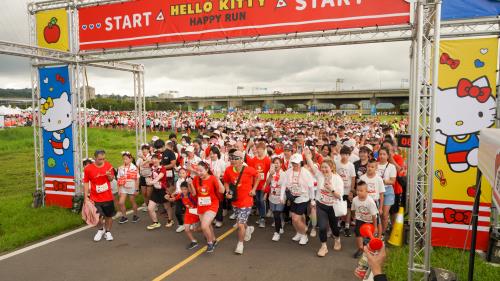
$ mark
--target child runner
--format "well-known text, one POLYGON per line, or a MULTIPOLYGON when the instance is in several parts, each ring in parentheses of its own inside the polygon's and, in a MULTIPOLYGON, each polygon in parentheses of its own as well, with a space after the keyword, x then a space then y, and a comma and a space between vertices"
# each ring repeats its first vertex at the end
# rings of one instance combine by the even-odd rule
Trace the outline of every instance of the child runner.
POLYGON ((357 251, 355 253, 353 258, 359 259, 363 253, 363 238, 360 234, 360 228, 363 224, 368 223, 372 223, 375 227, 375 236, 377 233, 377 207, 374 201, 371 196, 368 196, 368 186, 365 182, 361 180, 357 186, 357 196, 353 200, 351 210, 354 211, 354 217, 356 221, 355 231, 357 251))
POLYGON ((150 146, 147 144, 143 144, 141 147, 141 153, 138 158, 136 163, 139 170, 140 175, 139 184, 144 200, 144 207, 143 211, 147 211, 147 208, 152 191, 154 187, 146 185, 146 178, 151 177, 151 161, 150 146))
MULTIPOLYGON (((349 160, 351 153, 351 149, 347 146, 343 146, 340 150, 340 161, 336 163, 336 167, 337 173, 342 178, 344 186, 343 196, 343 200, 347 201, 348 209, 349 209, 353 198, 355 183, 355 177, 356 177, 354 165, 349 160)), ((348 211, 347 214, 344 218, 344 234, 347 238, 351 236, 350 229, 351 214, 348 211)))
MULTIPOLYGON (((175 202, 175 215, 178 222, 178 226, 176 230, 177 234, 185 230, 184 222, 183 217, 184 219, 185 207, 182 200, 173 200, 175 201, 168 200, 171 202, 175 202)), ((171 195, 175 196, 181 194, 181 185, 189 179, 186 169, 181 167, 178 171, 178 175, 179 177, 176 182, 176 187, 174 193, 171 195)))
POLYGON ((155 154, 156 155, 152 155, 152 176, 146 180, 147 184, 153 186, 153 191, 150 199, 148 205, 148 209, 149 215, 154 224, 147 226, 147 230, 152 230, 161 227, 157 217, 156 210, 157 205, 163 204, 166 209, 167 207, 167 200, 165 199, 167 184, 166 172, 167 172, 165 167, 160 165, 160 161, 159 156, 155 154))
MULTIPOLYGON (((374 200, 377 206, 379 217, 381 215, 385 189, 383 180, 377 173, 378 162, 374 159, 370 159, 368 163, 367 169, 367 173, 360 177, 360 181, 366 182, 367 188, 367 192, 370 197, 374 200)), ((380 222, 378 225, 378 232, 381 233, 382 231, 380 222)))
POLYGON ((126 212, 125 201, 128 196, 133 209, 133 217, 132 222, 135 223, 140 220, 137 213, 137 204, 134 197, 138 194, 139 188, 139 177, 138 169, 133 163, 133 158, 130 152, 126 151, 121 153, 123 161, 123 165, 118 168, 117 176, 118 180, 119 194, 119 205, 122 216, 119 221, 120 225, 128 222, 128 218, 126 216, 126 212))

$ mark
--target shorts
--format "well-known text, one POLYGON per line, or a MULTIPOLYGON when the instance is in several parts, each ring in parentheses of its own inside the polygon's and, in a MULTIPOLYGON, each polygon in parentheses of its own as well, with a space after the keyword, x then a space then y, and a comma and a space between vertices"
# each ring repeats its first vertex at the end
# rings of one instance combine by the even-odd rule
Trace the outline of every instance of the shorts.
POLYGON ((163 189, 159 189, 153 188, 153 192, 152 192, 150 200, 156 203, 157 204, 162 204, 168 201, 163 197, 166 195, 166 191, 163 189))
POLYGON ((134 195, 136 191, 135 188, 136 187, 130 187, 123 186, 120 190, 120 194, 123 194, 134 195))
POLYGON ((235 213, 236 217, 236 220, 238 224, 246 224, 251 213, 252 208, 250 207, 246 208, 234 208, 235 213))
POLYGON ((399 208, 401 205, 401 201, 402 195, 400 194, 395 194, 395 199, 394 203, 391 207, 390 210, 390 214, 394 214, 398 213, 399 209, 399 208))
POLYGON ((350 200, 348 200, 348 195, 343 195, 343 200, 347 202, 347 208, 350 209, 351 209, 352 201, 350 200))
POLYGON ((309 201, 301 203, 297 203, 293 202, 292 201, 290 211, 298 215, 304 215, 307 211, 309 203, 309 201))
POLYGON ((146 178, 142 176, 140 176, 139 183, 139 185, 140 187, 147 186, 146 182, 146 178))
POLYGON ((116 215, 116 209, 115 211, 114 201, 107 201, 103 202, 95 202, 95 206, 97 210, 97 211, 101 216, 109 218, 110 217, 114 217, 112 216, 116 215))
POLYGON ((198 215, 196 215, 189 213, 189 209, 188 211, 187 209, 184 215, 184 224, 187 225, 191 225, 199 222, 200 220, 198 215))
POLYGON ((385 186, 386 192, 385 190, 384 196, 384 200, 383 205, 386 206, 390 206, 394 205, 395 201, 395 195, 393 187, 388 185, 389 186, 385 186))
POLYGON ((275 204, 270 202, 270 208, 272 212, 282 212, 284 209, 285 205, 283 204, 275 204))
POLYGON ((354 229, 355 235, 355 237, 361 237, 360 231, 360 227, 363 225, 368 223, 369 222, 365 222, 360 220, 356 220, 355 227, 355 231, 354 229))

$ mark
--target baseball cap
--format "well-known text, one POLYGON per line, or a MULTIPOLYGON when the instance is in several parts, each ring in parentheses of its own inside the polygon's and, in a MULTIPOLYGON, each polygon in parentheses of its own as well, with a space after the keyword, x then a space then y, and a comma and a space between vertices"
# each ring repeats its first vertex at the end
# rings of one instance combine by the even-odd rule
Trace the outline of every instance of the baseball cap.
POLYGON ((284 150, 287 150, 292 151, 293 149, 293 148, 292 144, 287 144, 284 146, 284 150))
POLYGON ((302 156, 299 154, 295 154, 291 156, 290 161, 290 162, 300 164, 303 160, 302 156))
POLYGON ((235 151, 235 152, 230 155, 230 156, 237 157, 238 157, 242 159, 244 158, 244 153, 240 151, 235 151))
POLYGON ((194 152, 194 147, 192 146, 188 146, 185 151, 188 152, 194 152))
POLYGON ((153 141, 151 142, 154 142, 160 139, 159 138, 158 136, 153 136, 151 140, 153 141))

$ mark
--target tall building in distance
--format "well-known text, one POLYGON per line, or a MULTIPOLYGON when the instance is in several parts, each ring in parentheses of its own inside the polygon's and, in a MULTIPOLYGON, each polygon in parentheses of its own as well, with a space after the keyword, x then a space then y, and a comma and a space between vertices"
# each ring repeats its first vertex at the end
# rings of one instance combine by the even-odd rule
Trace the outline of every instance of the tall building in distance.
POLYGON ((85 87, 81 87, 81 93, 84 94, 85 92, 86 96, 86 100, 91 100, 96 98, 95 89, 94 87, 88 86, 83 86, 85 87))

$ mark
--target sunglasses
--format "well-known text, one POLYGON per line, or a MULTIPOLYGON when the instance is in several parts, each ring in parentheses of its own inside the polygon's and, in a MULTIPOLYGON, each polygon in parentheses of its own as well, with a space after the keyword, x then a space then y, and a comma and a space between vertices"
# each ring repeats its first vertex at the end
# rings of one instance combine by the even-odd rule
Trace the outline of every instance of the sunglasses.
POLYGON ((230 155, 229 160, 241 160, 241 157, 231 156, 230 155))

